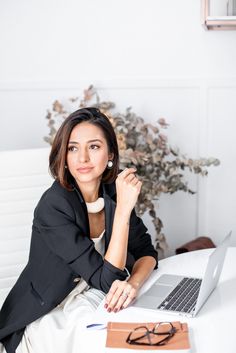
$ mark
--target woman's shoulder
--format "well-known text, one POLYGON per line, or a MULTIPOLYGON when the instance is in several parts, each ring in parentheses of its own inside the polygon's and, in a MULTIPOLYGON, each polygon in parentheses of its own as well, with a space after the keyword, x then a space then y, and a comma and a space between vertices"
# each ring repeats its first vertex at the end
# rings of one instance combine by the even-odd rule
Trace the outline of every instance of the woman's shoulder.
POLYGON ((73 190, 71 191, 70 191, 66 189, 56 180, 55 180, 50 187, 46 190, 44 192, 41 196, 36 207, 35 211, 38 213, 39 211, 46 212, 50 210, 51 209, 55 209, 59 210, 70 209, 72 208, 70 204, 71 204, 70 200, 71 200, 73 194, 73 190))
POLYGON ((69 221, 74 221, 75 217, 75 212, 71 198, 74 193, 67 190, 57 181, 54 181, 50 187, 43 193, 34 210, 34 225, 43 224, 50 225, 50 226, 54 225, 58 226, 63 224, 69 221))
POLYGON ((41 197, 41 200, 47 199, 45 200, 51 200, 65 198, 69 198, 70 195, 72 191, 70 191, 66 189, 60 184, 58 180, 54 180, 54 181, 50 187, 46 190, 44 192, 41 197))

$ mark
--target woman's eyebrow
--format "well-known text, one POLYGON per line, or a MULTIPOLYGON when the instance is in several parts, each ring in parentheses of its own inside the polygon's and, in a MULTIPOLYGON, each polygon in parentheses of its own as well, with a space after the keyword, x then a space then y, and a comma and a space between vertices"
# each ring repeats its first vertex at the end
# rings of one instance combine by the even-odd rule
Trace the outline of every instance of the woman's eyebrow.
MULTIPOLYGON (((88 140, 87 143, 99 141, 99 142, 103 143, 103 141, 99 139, 91 139, 93 140, 88 140)), ((79 144, 79 142, 75 141, 69 141, 69 144, 79 144)))

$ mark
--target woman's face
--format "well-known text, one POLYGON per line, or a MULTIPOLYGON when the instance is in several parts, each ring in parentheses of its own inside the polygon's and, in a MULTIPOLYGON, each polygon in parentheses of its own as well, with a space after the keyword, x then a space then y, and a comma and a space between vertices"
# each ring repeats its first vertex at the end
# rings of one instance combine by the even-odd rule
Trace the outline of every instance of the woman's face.
POLYGON ((113 154, 109 154, 107 142, 101 128, 88 122, 82 122, 75 126, 72 131, 68 142, 67 151, 67 165, 69 170, 71 174, 78 183, 89 182, 101 179, 102 175, 104 171, 107 167, 107 161, 113 159, 113 154))

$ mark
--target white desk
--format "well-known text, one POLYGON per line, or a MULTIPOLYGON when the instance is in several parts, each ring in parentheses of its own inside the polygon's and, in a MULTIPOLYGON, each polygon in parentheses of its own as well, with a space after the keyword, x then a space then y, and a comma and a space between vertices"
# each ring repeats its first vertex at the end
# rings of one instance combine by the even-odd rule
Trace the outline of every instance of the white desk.
MULTIPOLYGON (((130 307, 117 313, 108 313, 101 305, 92 321, 100 322, 115 321, 137 322, 146 321, 180 321, 188 323, 190 331, 191 352, 196 353, 236 353, 236 324, 234 319, 236 319, 236 247, 232 247, 227 250, 226 258, 218 286, 211 295, 198 314, 195 318, 188 318, 167 314, 158 313, 152 310, 147 310, 138 308, 130 307)), ((163 273, 173 273, 199 277, 203 275, 209 254, 212 252, 212 248, 205 250, 201 250, 170 257, 159 262, 159 269, 154 272, 142 288, 140 294, 147 290, 155 280, 163 273)), ((90 331, 83 330, 82 337, 82 345, 79 351, 82 353, 93 352, 100 353, 105 352, 124 353, 141 352, 137 350, 105 349, 106 335, 106 330, 90 331)))

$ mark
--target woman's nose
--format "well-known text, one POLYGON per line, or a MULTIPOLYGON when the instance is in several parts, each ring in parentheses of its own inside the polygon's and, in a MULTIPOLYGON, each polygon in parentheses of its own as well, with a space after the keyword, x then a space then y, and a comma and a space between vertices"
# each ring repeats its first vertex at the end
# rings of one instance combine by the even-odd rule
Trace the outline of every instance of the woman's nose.
POLYGON ((88 149, 81 149, 79 152, 79 160, 80 162, 84 162, 89 161, 89 154, 87 150, 88 149))

